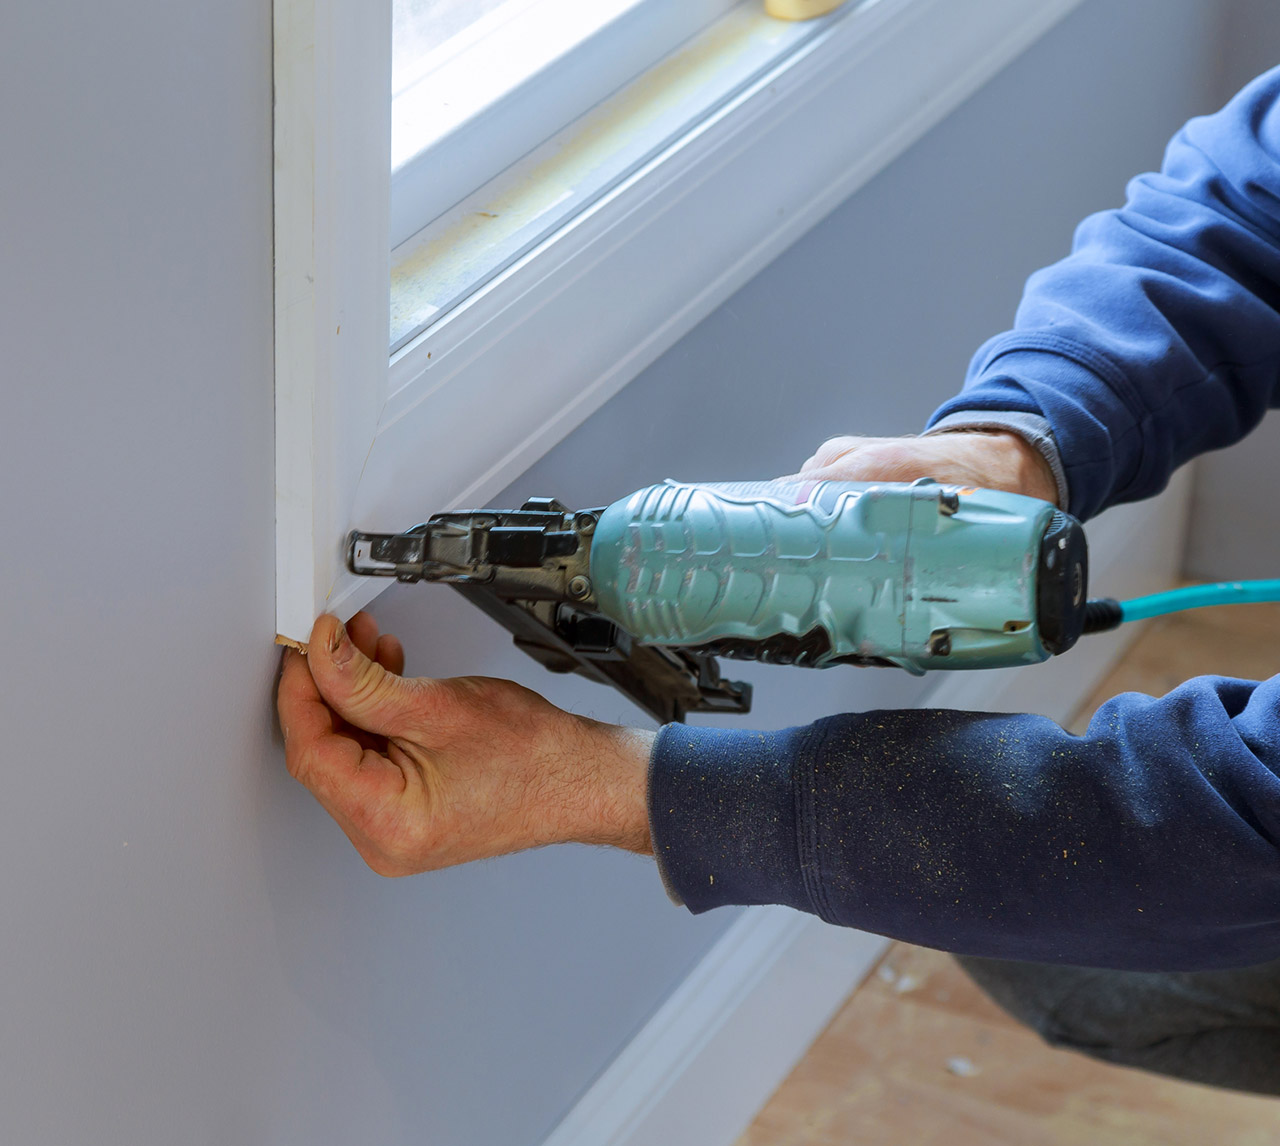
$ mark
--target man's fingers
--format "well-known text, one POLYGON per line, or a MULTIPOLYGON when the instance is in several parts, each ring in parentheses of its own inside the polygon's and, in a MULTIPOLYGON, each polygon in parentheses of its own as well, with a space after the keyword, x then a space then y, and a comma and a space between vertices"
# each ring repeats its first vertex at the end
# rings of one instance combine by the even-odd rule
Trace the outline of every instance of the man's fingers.
POLYGON ((824 468, 834 462, 851 449, 868 440, 846 435, 830 439, 821 444, 812 456, 807 459, 801 468, 801 473, 824 468))
MULTIPOLYGON (((309 646, 308 664, 320 695, 337 714, 356 727, 385 736, 405 735, 418 721, 423 690, 414 682, 406 680, 362 652, 337 618, 325 615, 318 619, 313 629, 309 646)), ((394 667, 395 650, 389 646, 385 650, 394 667)))
POLYGON ((893 439, 842 437, 826 441, 791 480, 886 481, 911 481, 923 477, 947 477, 946 472, 939 472, 939 461, 947 461, 940 454, 937 444, 930 439, 908 438, 893 439))
MULTIPOLYGON (((877 444, 883 439, 863 438, 845 435, 827 440, 805 461, 796 474, 785 480, 807 480, 831 476, 827 471, 838 463, 842 469, 849 465, 860 451, 871 445, 877 444)), ((852 477, 844 480, 857 480, 852 477)))
POLYGON ((287 750, 291 744, 312 740, 321 735, 334 732, 334 716, 319 693, 308 667, 307 656, 294 649, 286 649, 277 696, 277 709, 287 750))
MULTIPOLYGON (((401 675, 403 670, 403 651, 398 640, 390 635, 379 635, 377 623, 370 614, 360 610, 346 624, 347 632, 357 649, 365 656, 376 661, 387 669, 401 675), (399 667, 395 668, 387 659, 387 651, 399 650, 399 667)), ((337 730, 353 737, 364 747, 383 754, 386 749, 386 737, 367 732, 342 719, 337 730)))
POLYGON ((374 659, 379 637, 379 631, 377 623, 369 613, 360 610, 346 624, 348 634, 361 653, 370 659, 374 659))
POLYGON ((389 634, 384 634, 378 638, 376 646, 376 654, 374 659, 388 671, 398 676, 403 676, 405 664, 405 653, 400 641, 395 637, 389 634))
MULTIPOLYGON (((320 694, 303 654, 290 650, 285 655, 278 698, 281 723, 287 743, 296 743, 300 735, 309 744, 330 733, 354 739, 361 747, 382 754, 386 752, 386 737, 367 732, 337 715, 320 694)), ((360 613, 347 624, 348 633, 361 652, 376 659, 390 671, 402 672, 404 660, 403 648, 397 639, 388 635, 378 636, 376 623, 368 614, 360 613)))
POLYGON ((362 654, 396 675, 403 675, 405 658, 403 647, 399 639, 390 634, 379 634, 377 623, 369 613, 360 610, 346 624, 347 633, 362 654))
POLYGON ((295 650, 287 650, 278 693, 278 710, 285 741, 286 764, 291 774, 315 793, 330 812, 336 816, 341 795, 360 798, 364 789, 379 788, 386 782, 402 783, 403 771, 369 747, 369 738, 340 727, 342 723, 322 697, 309 670, 307 658, 295 650))

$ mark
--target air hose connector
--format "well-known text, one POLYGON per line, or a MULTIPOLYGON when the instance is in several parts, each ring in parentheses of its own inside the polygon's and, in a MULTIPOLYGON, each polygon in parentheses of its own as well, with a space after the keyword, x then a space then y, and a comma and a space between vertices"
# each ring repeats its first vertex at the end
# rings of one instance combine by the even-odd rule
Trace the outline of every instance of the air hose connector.
POLYGON ((1111 598, 1093 598, 1086 602, 1083 627, 1083 634, 1103 632, 1118 628, 1124 620, 1123 610, 1120 602, 1111 598))

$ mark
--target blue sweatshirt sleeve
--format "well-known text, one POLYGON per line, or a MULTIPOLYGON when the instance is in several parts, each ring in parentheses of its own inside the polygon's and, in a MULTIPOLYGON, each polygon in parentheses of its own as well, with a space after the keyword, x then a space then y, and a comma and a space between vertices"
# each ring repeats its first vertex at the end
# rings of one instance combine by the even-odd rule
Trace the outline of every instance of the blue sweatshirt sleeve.
POLYGON ((774 733, 668 726, 659 736, 651 763, 650 810, 655 852, 669 891, 697 913, 725 904, 783 903, 837 923, 964 954, 1128 969, 1179 970, 1246 965, 1280 957, 1280 676, 1262 684, 1204 676, 1159 699, 1127 693, 1101 708, 1083 737, 1072 736, 1045 718, 927 710, 868 712, 774 733))
POLYGON ((961 411, 1017 411, 1046 418, 1063 462, 1071 512, 1084 520, 1110 505, 1148 497, 1162 490, 1173 470, 1197 454, 1235 443, 1280 402, 1280 68, 1255 80, 1218 114, 1193 120, 1170 142, 1161 171, 1133 179, 1124 207, 1092 216, 1079 226, 1070 257, 1030 277, 1012 330, 981 347, 970 367, 965 390, 934 413, 930 426, 961 411))

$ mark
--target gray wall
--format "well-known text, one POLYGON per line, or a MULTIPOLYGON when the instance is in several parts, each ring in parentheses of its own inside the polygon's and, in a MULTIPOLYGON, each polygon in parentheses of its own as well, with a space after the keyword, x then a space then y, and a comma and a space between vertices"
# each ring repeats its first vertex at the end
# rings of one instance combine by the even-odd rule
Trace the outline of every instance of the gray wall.
MULTIPOLYGON (((1275 529, 1274 492, 1280 484, 1280 415, 1271 414, 1249 438, 1235 447, 1204 457, 1197 465, 1196 487, 1192 505, 1186 563, 1188 576, 1200 579, 1271 578, 1280 575, 1280 530, 1275 529)), ((1216 85, 1219 99, 1223 101, 1256 75, 1280 63, 1280 7, 1271 0, 1230 0, 1224 7, 1216 85)))
MULTIPOLYGON (((668 905, 647 861, 568 847, 396 883, 372 876, 310 798, 285 775, 274 720, 270 65, 268 0, 227 0, 214 6, 126 0, 117 5, 27 5, 9 15, 0 44, 0 458, 9 665, 0 695, 7 787, 0 808, 0 990, 0 1142, 28 1144, 341 1143, 532 1146, 731 921, 731 912, 696 919, 668 905)), ((957 384, 970 350, 1008 320, 1025 273, 1063 251, 1078 216, 1118 200, 1127 174, 1158 159, 1162 139, 1206 101, 1213 5, 1199 0, 1094 0, 680 343, 512 488, 595 503, 667 474, 732 478, 788 471, 832 431, 909 431, 957 384)), ((502 634, 446 591, 394 589, 376 603, 379 618, 406 638, 413 671, 510 674, 603 717, 627 714, 612 694, 545 676, 509 648, 502 634)), ((819 678, 759 672, 761 724, 804 720, 837 707, 910 701, 919 686, 899 676, 837 671, 819 678)))
POLYGON ((1222 0, 1217 69, 1215 80, 1218 97, 1224 101, 1252 78, 1280 63, 1280 7, 1271 0, 1222 0))

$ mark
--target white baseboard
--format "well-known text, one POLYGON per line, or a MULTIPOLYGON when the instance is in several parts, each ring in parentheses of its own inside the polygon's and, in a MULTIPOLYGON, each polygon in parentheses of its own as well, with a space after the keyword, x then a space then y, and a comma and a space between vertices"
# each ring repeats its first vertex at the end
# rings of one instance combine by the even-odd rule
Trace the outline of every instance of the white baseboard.
POLYGON ((543 1146, 726 1146, 734 1141, 882 953, 889 941, 865 933, 826 925, 816 918, 781 907, 748 908, 588 1091, 543 1146))
MULTIPOLYGON (((588 1091, 542 1146, 731 1146, 887 947, 885 938, 833 926, 783 907, 748 908, 588 1091)), ((1184 470, 1159 500, 1111 511, 1089 526, 1092 593, 1122 598, 1169 586, 1181 570, 1191 478, 1184 470)), ((990 711, 1037 711, 1062 722, 1086 700, 1107 668, 1140 630, 1132 626, 1120 633, 1087 637, 1068 654, 1035 669, 960 674, 945 678, 926 701, 929 705, 990 711)))

